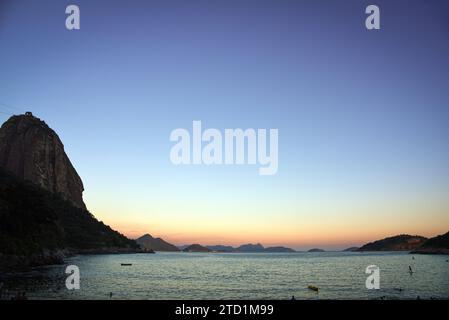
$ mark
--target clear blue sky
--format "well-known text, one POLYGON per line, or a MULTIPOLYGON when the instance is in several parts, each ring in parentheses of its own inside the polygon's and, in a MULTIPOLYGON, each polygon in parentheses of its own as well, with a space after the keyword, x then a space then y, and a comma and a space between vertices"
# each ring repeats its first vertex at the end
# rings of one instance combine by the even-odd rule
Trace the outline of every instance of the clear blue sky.
MULTIPOLYGON (((56 130, 85 185, 85 201, 95 215, 131 237, 146 232, 165 237, 176 243, 203 242, 237 243, 255 241, 272 244, 287 244, 300 248, 315 244, 332 247, 356 244, 372 238, 403 232, 429 235, 449 229, 449 3, 445 1, 274 1, 39 1, 2 0, 0 4, 0 102, 24 110, 30 110, 56 130), (205 128, 279 128, 279 170, 276 176, 260 177, 255 166, 194 166, 175 167, 169 162, 170 131, 178 127, 190 128, 193 120, 201 120, 205 128), (381 31, 367 31, 364 26, 365 7, 373 2, 381 8, 381 31), (76 3, 81 8, 81 31, 65 30, 65 6, 76 3)), ((5 121, 9 116, 0 112, 0 121, 5 121)), ((10 109, 0 105, 0 111, 10 113, 10 109)))

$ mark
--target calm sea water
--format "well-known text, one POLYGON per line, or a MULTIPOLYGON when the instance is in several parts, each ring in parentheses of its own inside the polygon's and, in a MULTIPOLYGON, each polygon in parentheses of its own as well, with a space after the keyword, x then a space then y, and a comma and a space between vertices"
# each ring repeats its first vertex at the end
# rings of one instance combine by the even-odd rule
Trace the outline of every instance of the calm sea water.
POLYGON ((254 253, 248 254, 238 253, 169 253, 77 256, 67 259, 67 264, 37 268, 29 272, 13 275, 2 275, 3 288, 11 292, 26 291, 28 299, 110 299, 109 293, 113 292, 112 299, 290 299, 292 295, 299 299, 378 299, 383 296, 387 299, 412 299, 449 298, 449 256, 425 255, 413 255, 406 253, 357 253, 328 252, 324 253, 297 253, 279 254, 254 253), (65 286, 65 267, 70 264, 78 265, 81 276, 81 290, 68 291, 65 286), (365 288, 366 266, 375 264, 380 268, 380 290, 369 290, 365 288), (308 285, 320 287, 319 293, 309 290, 308 285), (409 265, 415 271, 412 275, 408 271, 409 265), (121 263, 132 263, 132 266, 121 266, 121 263))

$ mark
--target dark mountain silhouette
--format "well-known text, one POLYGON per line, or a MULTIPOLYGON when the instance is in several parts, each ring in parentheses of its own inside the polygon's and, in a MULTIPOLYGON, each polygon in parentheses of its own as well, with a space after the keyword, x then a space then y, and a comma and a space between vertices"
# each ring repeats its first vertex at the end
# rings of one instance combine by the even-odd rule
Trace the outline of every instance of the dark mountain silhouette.
POLYGON ((412 253, 431 254, 449 254, 449 231, 445 234, 441 235, 431 238, 424 242, 422 246, 412 252, 412 253))
POLYGON ((201 244, 192 244, 183 249, 184 252, 211 252, 211 250, 205 247, 200 245, 201 244))
POLYGON ((281 246, 270 247, 264 248, 262 245, 258 244, 255 245, 251 244, 246 244, 248 245, 243 245, 237 248, 235 248, 231 246, 220 245, 206 246, 208 248, 213 251, 218 252, 262 252, 273 253, 280 252, 278 253, 296 252, 293 249, 281 246))
POLYGON ((449 232, 446 233, 432 238, 430 238, 424 243, 422 247, 425 248, 449 248, 449 232))
POLYGON ((277 246, 273 247, 269 247, 265 248, 264 252, 277 253, 283 253, 296 252, 296 251, 290 248, 281 246, 277 246))
POLYGON ((313 252, 311 253, 316 252, 325 252, 325 250, 317 248, 314 248, 307 251, 308 252, 313 252))
POLYGON ((167 242, 160 238, 153 238, 150 234, 146 234, 141 237, 135 240, 143 249, 158 251, 162 251, 173 252, 180 251, 179 248, 167 242))
POLYGON ((341 251, 346 252, 354 252, 358 250, 360 248, 358 247, 351 247, 347 248, 341 251))
POLYGON ((259 243, 255 244, 248 244, 242 245, 237 248, 236 247, 236 251, 241 252, 262 252, 266 249, 259 243))
POLYGON ((368 243, 359 248, 357 251, 409 251, 414 250, 419 248, 426 242, 427 238, 421 236, 415 235, 408 235, 405 234, 401 235, 390 237, 380 240, 368 243))
POLYGON ((207 245, 206 247, 211 250, 217 252, 234 252, 235 250, 235 248, 231 246, 221 245, 207 245))
POLYGON ((61 262, 65 255, 76 253, 135 252, 140 250, 136 242, 127 238, 96 219, 85 207, 81 197, 82 183, 63 150, 62 145, 56 135, 46 124, 31 116, 13 116, 0 129, 1 164, 0 169, 0 269, 6 269, 61 262))

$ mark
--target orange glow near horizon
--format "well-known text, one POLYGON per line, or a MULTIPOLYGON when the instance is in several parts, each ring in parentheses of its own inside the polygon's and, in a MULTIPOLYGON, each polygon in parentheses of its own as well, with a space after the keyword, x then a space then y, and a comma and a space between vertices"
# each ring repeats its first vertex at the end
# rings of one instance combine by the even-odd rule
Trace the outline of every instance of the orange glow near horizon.
POLYGON ((353 246, 358 246, 387 237, 403 234, 419 235, 427 237, 432 237, 449 231, 443 227, 437 228, 406 228, 399 230, 392 228, 375 228, 372 226, 369 228, 359 228, 356 226, 339 226, 337 227, 327 226, 307 228, 299 229, 295 232, 293 229, 289 230, 285 230, 273 228, 268 231, 259 229, 247 230, 243 227, 236 227, 232 230, 220 229, 212 227, 208 230, 188 227, 182 228, 166 226, 151 226, 151 224, 136 224, 124 222, 112 222, 110 226, 130 238, 135 239, 147 233, 153 236, 162 238, 166 241, 176 245, 184 245, 196 243, 204 245, 228 245, 237 246, 248 243, 260 243, 266 246, 285 246, 299 249, 303 249, 316 247, 331 248, 343 248, 353 246))
POLYGON ((319 199, 298 199, 292 200, 279 198, 276 202, 260 199, 235 199, 231 202, 220 199, 194 200, 196 199, 154 200, 149 204, 133 199, 112 199, 108 197, 109 201, 105 201, 97 196, 88 202, 91 210, 97 218, 128 237, 135 239, 147 233, 165 240, 176 245, 185 245, 195 243, 206 245, 215 245, 219 244, 236 246, 248 243, 260 243, 265 246, 286 246, 301 250, 314 247, 331 248, 339 249, 352 246, 359 246, 372 241, 401 234, 407 234, 431 237, 449 232, 449 201, 445 198, 428 198, 422 197, 411 200, 405 199, 361 199, 346 201, 340 199, 324 202, 319 199))

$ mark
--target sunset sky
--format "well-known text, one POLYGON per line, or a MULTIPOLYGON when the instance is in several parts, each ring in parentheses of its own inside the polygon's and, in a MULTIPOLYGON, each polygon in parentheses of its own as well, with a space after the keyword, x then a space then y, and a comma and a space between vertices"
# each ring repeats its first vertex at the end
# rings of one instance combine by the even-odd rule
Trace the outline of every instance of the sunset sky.
POLYGON ((10 114, 28 110, 47 122, 59 135, 72 162, 84 182, 84 199, 89 209, 97 218, 132 238, 148 233, 176 244, 238 244, 260 242, 265 245, 285 245, 300 249, 315 247, 342 248, 402 233, 432 236, 449 231, 449 1, 306 1, 276 0, 210 1, 203 0, 131 1, 125 8, 122 1, 35 1, 7 0, 0 3, 0 122, 6 121, 10 114), (258 165, 228 166, 174 166, 170 161, 170 132, 177 127, 191 130, 193 120, 201 120, 204 128, 279 128, 279 170, 275 176, 258 176, 258 165), (69 32, 65 27, 65 6, 76 3, 81 8, 81 30, 69 32), (381 30, 369 31, 365 28, 365 7, 372 2, 381 8, 381 30))

